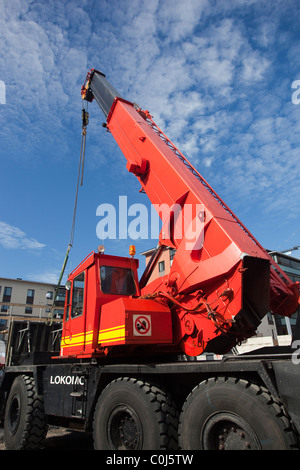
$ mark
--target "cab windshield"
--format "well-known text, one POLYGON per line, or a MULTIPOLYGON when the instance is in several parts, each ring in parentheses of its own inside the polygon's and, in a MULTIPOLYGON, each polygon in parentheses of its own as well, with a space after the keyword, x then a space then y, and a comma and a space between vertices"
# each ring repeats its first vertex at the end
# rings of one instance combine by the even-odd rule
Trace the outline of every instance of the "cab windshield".
POLYGON ((128 268, 109 266, 100 266, 100 274, 101 290, 104 294, 125 295, 133 295, 136 293, 136 289, 134 277, 132 270, 128 268))

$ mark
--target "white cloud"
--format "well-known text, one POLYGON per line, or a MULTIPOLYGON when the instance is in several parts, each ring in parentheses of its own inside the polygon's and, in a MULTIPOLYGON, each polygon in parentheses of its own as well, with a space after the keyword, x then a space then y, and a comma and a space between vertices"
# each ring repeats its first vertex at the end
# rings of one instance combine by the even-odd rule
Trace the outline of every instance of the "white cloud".
POLYGON ((259 53, 255 52, 251 52, 247 57, 244 57, 243 62, 241 77, 243 81, 252 82, 263 80, 265 78, 265 74, 270 65, 270 61, 263 57, 259 53))
POLYGON ((177 41, 193 34, 194 29, 197 25, 203 13, 210 3, 206 0, 202 0, 183 2, 180 0, 165 0, 159 4, 159 8, 157 12, 158 24, 160 32, 165 36, 167 42, 173 41, 177 41))
MULTIPOLYGON (((60 271, 58 270, 49 270, 47 271, 34 273, 30 273, 26 275, 26 278, 36 282, 40 282, 52 284, 56 285, 59 279, 60 271)), ((62 285, 65 284, 63 280, 62 285)))
POLYGON ((39 250, 45 247, 46 245, 39 242, 36 239, 27 237, 26 233, 25 233, 17 227, 11 225, 5 222, 0 222, 0 244, 3 248, 8 249, 36 250, 39 250))

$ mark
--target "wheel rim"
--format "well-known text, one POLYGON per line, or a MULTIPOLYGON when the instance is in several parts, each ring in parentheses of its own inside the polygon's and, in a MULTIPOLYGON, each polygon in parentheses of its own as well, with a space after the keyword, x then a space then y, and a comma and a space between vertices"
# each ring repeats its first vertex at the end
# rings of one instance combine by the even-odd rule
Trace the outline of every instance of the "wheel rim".
POLYGON ((253 428, 240 416, 226 412, 221 412, 213 415, 207 420, 204 426, 202 436, 202 447, 206 450, 257 450, 261 449, 259 440, 253 428))
POLYGON ((14 395, 11 401, 9 410, 8 419, 8 425, 9 431, 13 436, 17 431, 19 426, 21 413, 21 407, 20 398, 18 394, 14 395))
POLYGON ((120 405, 114 408, 109 417, 107 429, 108 429, 108 442, 111 449, 122 450, 137 450, 142 449, 142 428, 140 420, 135 411, 130 407, 126 405, 120 405))

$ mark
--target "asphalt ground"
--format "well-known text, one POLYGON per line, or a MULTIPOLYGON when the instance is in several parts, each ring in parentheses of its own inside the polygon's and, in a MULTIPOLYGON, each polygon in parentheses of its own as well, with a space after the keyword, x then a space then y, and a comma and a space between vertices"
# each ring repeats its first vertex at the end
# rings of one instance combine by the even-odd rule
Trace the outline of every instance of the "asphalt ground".
MULTIPOLYGON (((47 436, 41 449, 39 450, 53 450, 57 451, 68 450, 72 451, 85 450, 93 450, 93 441, 92 434, 81 431, 73 430, 68 429, 54 426, 49 426, 47 436)), ((5 450, 3 426, 0 426, 0 450, 5 450)))

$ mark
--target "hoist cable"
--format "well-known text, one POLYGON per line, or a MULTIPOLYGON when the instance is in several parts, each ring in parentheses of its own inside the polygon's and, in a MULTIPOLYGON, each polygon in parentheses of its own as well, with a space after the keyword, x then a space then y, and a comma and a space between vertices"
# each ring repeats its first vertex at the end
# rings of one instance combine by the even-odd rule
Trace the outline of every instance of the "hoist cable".
POLYGON ((70 250, 73 245, 74 235, 75 229, 75 225, 77 206, 79 187, 79 181, 81 187, 83 184, 83 174, 85 154, 86 142, 86 127, 88 124, 89 113, 84 109, 82 109, 82 134, 80 154, 78 172, 76 189, 72 223, 69 242, 60 274, 58 282, 56 288, 53 302, 50 325, 52 324, 53 318, 53 310, 55 303, 56 299, 65 270, 68 261, 69 255, 70 250))

